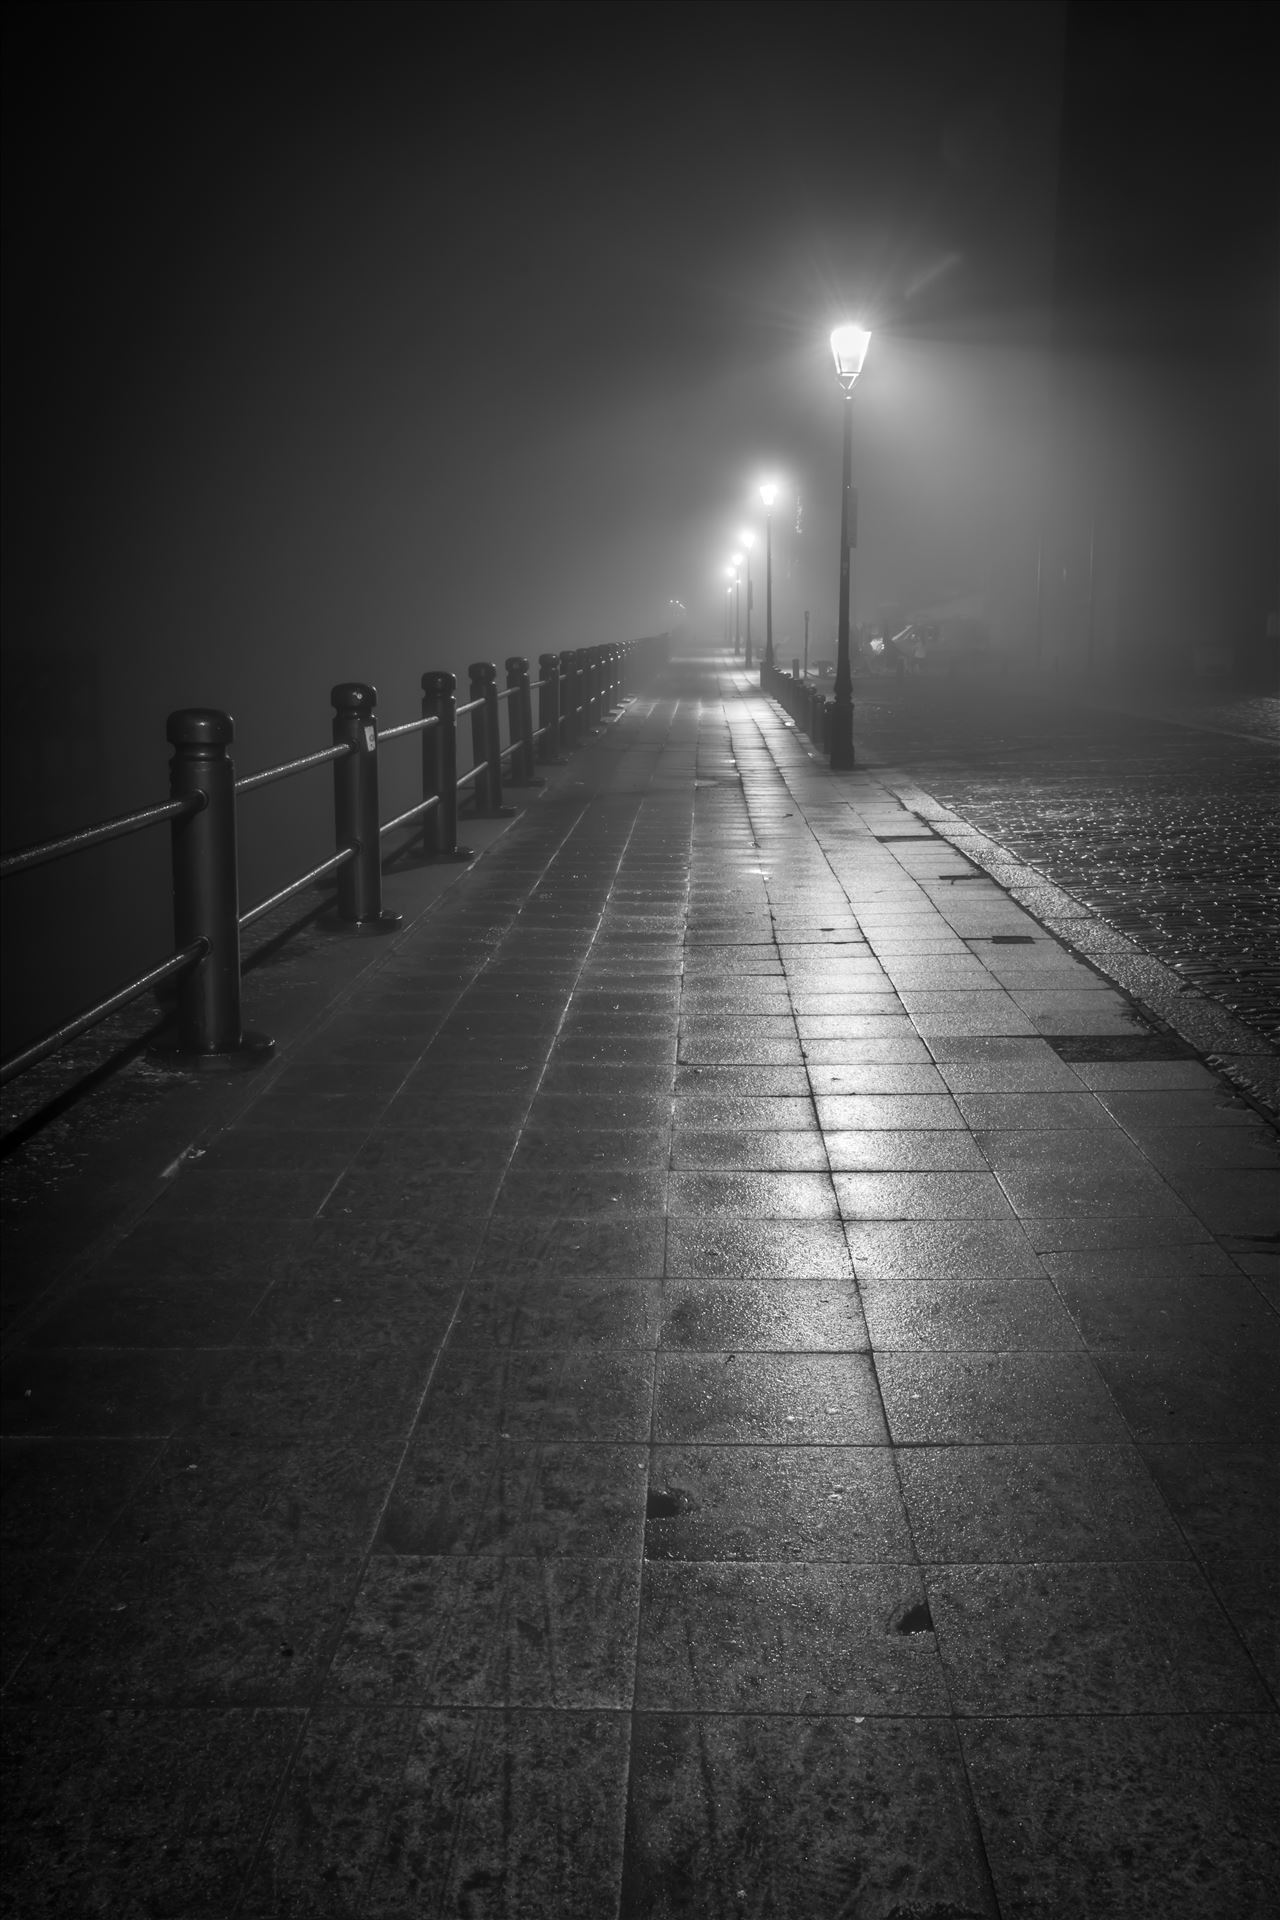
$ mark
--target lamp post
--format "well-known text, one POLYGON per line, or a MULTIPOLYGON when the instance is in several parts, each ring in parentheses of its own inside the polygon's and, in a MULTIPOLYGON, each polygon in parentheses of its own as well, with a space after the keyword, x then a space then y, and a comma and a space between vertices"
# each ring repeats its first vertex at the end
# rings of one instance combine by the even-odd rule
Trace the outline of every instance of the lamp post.
MULTIPOLYGON (((741 601, 740 592, 742 553, 734 552, 730 557, 729 571, 733 582, 734 608, 734 652, 736 657, 741 653, 741 601)), ((749 635, 749 601, 748 603, 748 637, 749 635)), ((749 662, 749 636, 748 638, 748 664, 749 662)))
POLYGON ((753 601, 750 560, 751 550, 755 543, 755 534, 747 528, 738 532, 738 541, 744 552, 738 557, 745 560, 746 594, 746 621, 744 666, 748 671, 753 667, 753 655, 751 625, 751 616, 753 601))
POLYGON ((831 344, 837 378, 845 395, 844 412, 840 574, 836 677, 830 736, 830 766, 837 770, 849 770, 855 765, 852 732, 853 711, 849 629, 851 552, 856 543, 856 497, 852 484, 852 390, 863 365, 871 333, 850 323, 833 330, 831 344))
POLYGON ((772 508, 778 489, 774 482, 768 481, 761 484, 759 489, 766 511, 766 642, 761 684, 766 684, 766 675, 771 674, 775 667, 772 624, 771 567, 771 530, 772 508))

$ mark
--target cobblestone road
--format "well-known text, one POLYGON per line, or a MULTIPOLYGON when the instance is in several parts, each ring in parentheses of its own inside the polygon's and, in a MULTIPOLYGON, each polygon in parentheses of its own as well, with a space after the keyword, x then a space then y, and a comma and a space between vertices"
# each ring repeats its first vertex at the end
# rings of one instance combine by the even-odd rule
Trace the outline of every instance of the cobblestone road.
POLYGON ((1072 895, 1154 957, 1171 966, 1266 1040, 1280 1041, 1280 754, 1268 731, 1280 718, 1280 701, 1258 700, 1206 710, 1202 727, 1150 715, 963 694, 912 684, 895 696, 874 683, 856 688, 858 734, 871 760, 908 767, 922 788, 1072 895))

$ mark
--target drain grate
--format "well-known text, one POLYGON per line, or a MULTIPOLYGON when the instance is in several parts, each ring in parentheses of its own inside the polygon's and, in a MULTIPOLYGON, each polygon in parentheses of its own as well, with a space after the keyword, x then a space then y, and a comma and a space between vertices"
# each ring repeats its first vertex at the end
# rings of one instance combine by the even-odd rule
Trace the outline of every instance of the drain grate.
POLYGON ((1043 1035, 1047 1043, 1065 1062, 1092 1063, 1135 1061, 1167 1061, 1200 1057, 1194 1049, 1174 1036, 1149 1032, 1130 1035, 1043 1035))
POLYGON ((1035 944, 1035 937, 1023 934, 995 934, 989 937, 992 944, 1035 944))
POLYGON ((902 842, 918 842, 939 840, 942 836, 927 831, 876 835, 872 836, 879 844, 886 844, 902 842))

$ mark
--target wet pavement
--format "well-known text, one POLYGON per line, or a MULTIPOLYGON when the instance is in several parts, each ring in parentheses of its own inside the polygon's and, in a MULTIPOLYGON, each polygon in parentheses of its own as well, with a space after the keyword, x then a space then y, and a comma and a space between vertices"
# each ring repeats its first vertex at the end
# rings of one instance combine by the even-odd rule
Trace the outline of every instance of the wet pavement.
MULTIPOLYGON (((984 836, 1000 861, 1010 857, 1070 896, 1124 945, 1173 969, 1172 993, 1191 988, 1230 1013, 1247 1031, 1219 1051, 1246 1053, 1250 1032, 1274 1048, 1280 1033, 1280 699, 1164 700, 1083 683, 1050 695, 997 682, 981 687, 915 680, 898 689, 871 681, 858 686, 859 734, 873 761, 906 766, 934 799, 984 836)), ((1251 1090, 1278 1107, 1276 1076, 1254 1060, 1251 1090)))
POLYGON ((1262 1916, 1278 1907, 1276 1130, 1166 1023, 1147 1024, 1124 993, 966 854, 956 795, 921 761, 834 776, 742 673, 709 660, 678 662, 300 1034, 191 1152, 179 1136, 147 1203, 19 1311, 5 1381, 9 1910, 22 1915, 288 1916, 935 1920, 1262 1916))

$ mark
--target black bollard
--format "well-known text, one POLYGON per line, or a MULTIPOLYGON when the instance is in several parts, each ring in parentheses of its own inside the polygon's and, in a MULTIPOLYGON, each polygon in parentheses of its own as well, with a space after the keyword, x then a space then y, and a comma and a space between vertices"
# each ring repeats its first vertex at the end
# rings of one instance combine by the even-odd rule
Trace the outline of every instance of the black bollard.
POLYGON ((382 907, 376 712, 376 690, 366 683, 340 683, 332 689, 334 745, 344 745, 350 750, 334 762, 335 843, 338 851, 353 846, 355 857, 338 871, 338 918, 365 931, 391 931, 403 917, 382 907))
POLYGON ((436 671, 421 675, 423 717, 434 717, 437 724, 422 731, 423 798, 436 796, 439 803, 428 817, 428 850, 445 859, 468 861, 474 857, 472 850, 458 845, 456 678, 452 673, 436 671))
POLYGON ((502 758, 499 728, 499 708, 496 665, 488 662, 476 662, 469 666, 471 701, 481 703, 472 710, 472 733, 474 764, 482 770, 474 785, 476 814, 486 817, 510 817, 516 811, 502 803, 502 758))
POLYGON ((511 656, 505 662, 508 697, 509 735, 512 746, 510 781, 512 785, 527 787, 543 786, 546 781, 535 772, 533 713, 528 660, 521 656, 511 656))
POLYGON ((580 712, 582 681, 582 660, 579 651, 570 649, 561 655, 564 672, 561 712, 563 741, 565 750, 571 753, 582 736, 583 722, 580 712))
POLYGON ((171 822, 171 849, 175 943, 179 951, 202 944, 204 955, 177 979, 175 1032, 157 1042, 157 1051, 189 1056, 194 1064, 213 1067, 255 1064, 271 1052, 274 1043, 264 1035, 245 1032, 242 1026, 236 805, 234 767, 230 749, 235 733, 231 715, 216 709, 183 709, 169 714, 165 733, 174 750, 170 762, 170 795, 178 801, 201 795, 204 806, 171 822))
POLYGON ((560 714, 560 655, 553 653, 544 653, 539 656, 539 720, 540 736, 538 753, 541 760, 554 764, 560 764, 562 759, 560 748, 561 721, 560 714))

